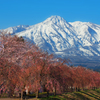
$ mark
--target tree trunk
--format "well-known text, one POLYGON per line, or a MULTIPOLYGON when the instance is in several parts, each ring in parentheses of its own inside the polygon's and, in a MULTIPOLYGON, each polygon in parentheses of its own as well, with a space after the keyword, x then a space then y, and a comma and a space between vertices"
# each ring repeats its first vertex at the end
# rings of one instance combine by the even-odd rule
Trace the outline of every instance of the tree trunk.
POLYGON ((82 91, 84 91, 84 88, 82 86, 82 91))
POLYGON ((45 85, 42 86, 43 92, 47 92, 46 91, 45 85))
POLYGON ((23 91, 21 91, 21 100, 23 100, 23 91))
POLYGON ((78 90, 76 86, 75 88, 75 92, 79 91, 78 90))
POLYGON ((37 89, 36 94, 36 98, 40 97, 39 96, 39 91, 37 89))
POLYGON ((49 97, 49 91, 47 91, 47 97, 49 97))
POLYGON ((12 97, 14 93, 14 88, 16 87, 11 87, 9 84, 9 92, 8 96, 11 97, 12 97))
POLYGON ((53 92, 56 97, 56 85, 53 89, 53 92))
POLYGON ((71 92, 73 92, 73 89, 71 85, 71 92))

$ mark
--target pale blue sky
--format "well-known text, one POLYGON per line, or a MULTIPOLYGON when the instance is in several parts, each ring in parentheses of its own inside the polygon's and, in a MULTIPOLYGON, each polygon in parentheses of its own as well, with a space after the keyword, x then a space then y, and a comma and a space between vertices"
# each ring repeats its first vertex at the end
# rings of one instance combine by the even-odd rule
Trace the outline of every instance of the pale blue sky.
POLYGON ((4 29, 10 27, 20 25, 33 25, 43 21, 49 17, 53 15, 57 15, 62 17, 68 22, 80 21, 85 22, 90 22, 98 24, 100 24, 100 0, 0 0, 0 29, 4 29))

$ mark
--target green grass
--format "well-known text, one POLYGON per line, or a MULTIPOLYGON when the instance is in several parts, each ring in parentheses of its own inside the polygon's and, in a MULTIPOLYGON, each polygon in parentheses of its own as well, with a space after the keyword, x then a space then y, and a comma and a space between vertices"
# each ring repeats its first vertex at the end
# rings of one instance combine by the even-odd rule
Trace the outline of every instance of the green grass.
POLYGON ((100 89, 96 89, 92 91, 97 91, 95 92, 100 93, 100 89))
MULTIPOLYGON (((38 94, 40 95, 38 96, 45 95, 47 94, 47 92, 43 92, 38 94)), ((29 94, 27 95, 32 97, 33 95, 33 97, 37 95, 35 94, 29 94)))
POLYGON ((60 97, 58 96, 48 96, 50 97, 41 98, 41 100, 63 100, 65 99, 60 99, 60 97))
POLYGON ((100 89, 96 89, 94 90, 89 90, 77 92, 69 93, 61 94, 63 95, 51 96, 42 98, 39 100, 100 100, 100 89))

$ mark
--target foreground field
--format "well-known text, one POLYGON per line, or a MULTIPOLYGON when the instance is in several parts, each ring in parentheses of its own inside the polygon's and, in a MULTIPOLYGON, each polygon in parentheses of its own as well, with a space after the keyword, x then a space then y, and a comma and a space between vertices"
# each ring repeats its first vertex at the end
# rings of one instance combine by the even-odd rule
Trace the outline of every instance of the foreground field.
MULTIPOLYGON (((48 97, 47 98, 45 93, 45 96, 43 92, 43 95, 44 97, 41 96, 41 93, 40 95, 41 97, 37 99, 35 98, 25 99, 28 100, 100 100, 100 89, 97 89, 93 90, 88 90, 77 92, 67 93, 59 95, 53 96, 53 95, 48 97)), ((19 98, 0 98, 0 100, 22 100, 19 98)), ((25 100, 24 98, 23 100, 25 100)))
POLYGON ((48 98, 41 98, 41 100, 100 100, 100 89, 97 89, 93 90, 88 90, 77 92, 67 93, 60 95, 55 96, 51 96, 48 98))

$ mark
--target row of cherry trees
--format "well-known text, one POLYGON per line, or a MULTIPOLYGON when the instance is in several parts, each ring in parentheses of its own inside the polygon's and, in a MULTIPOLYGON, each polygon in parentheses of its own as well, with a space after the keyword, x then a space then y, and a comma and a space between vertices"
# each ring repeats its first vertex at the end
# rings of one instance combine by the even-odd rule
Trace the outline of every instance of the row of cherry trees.
POLYGON ((35 45, 34 45, 29 42, 28 42, 21 37, 13 36, 9 34, 5 34, 4 32, 1 32, 0 37, 0 93, 7 93, 9 97, 10 96, 17 93, 21 93, 21 97, 23 94, 23 90, 24 92, 27 87, 28 89, 28 91, 36 93, 36 97, 38 97, 39 90, 40 91, 46 91, 48 96, 49 92, 54 92, 55 96, 57 92, 58 93, 62 93, 65 92, 69 90, 86 89, 91 89, 95 87, 100 87, 100 73, 90 70, 80 66, 76 67, 71 67, 66 64, 68 62, 62 59, 54 58, 52 54, 48 54, 48 53, 41 50, 35 45))

